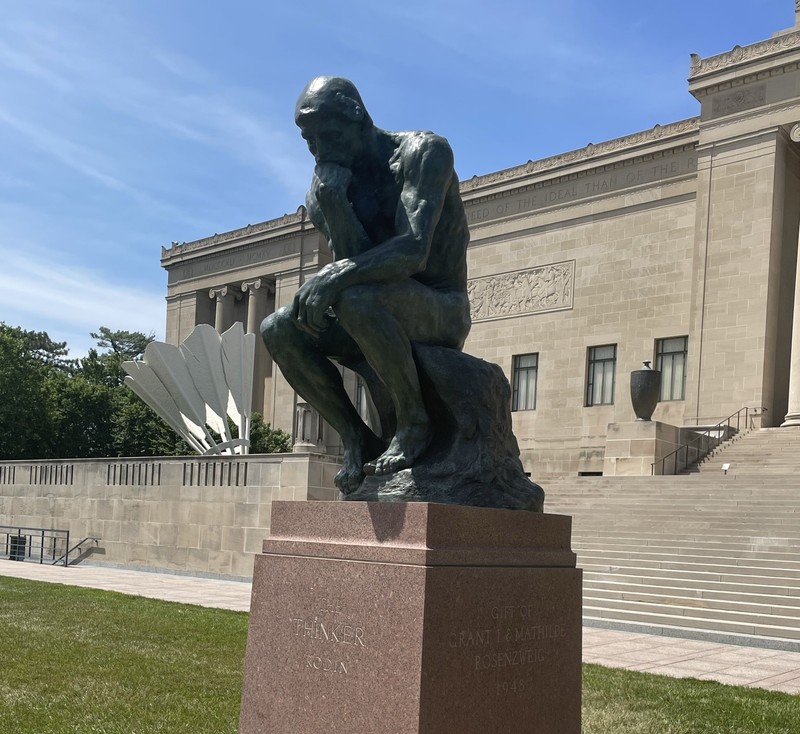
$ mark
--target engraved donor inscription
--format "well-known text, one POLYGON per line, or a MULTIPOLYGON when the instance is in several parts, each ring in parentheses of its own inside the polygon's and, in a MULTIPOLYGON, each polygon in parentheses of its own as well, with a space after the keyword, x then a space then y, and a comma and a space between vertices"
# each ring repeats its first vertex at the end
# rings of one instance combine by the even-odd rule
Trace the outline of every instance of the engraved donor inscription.
POLYGON ((537 606, 530 604, 509 604, 497 603, 483 610, 484 623, 474 628, 450 631, 447 640, 448 647, 454 650, 463 650, 466 655, 464 660, 474 672, 484 675, 489 671, 498 671, 494 674, 500 678, 495 681, 497 696, 517 695, 525 690, 526 680, 530 680, 531 672, 525 672, 548 661, 559 645, 559 641, 568 636, 567 625, 562 623, 542 623, 537 606), (514 677, 508 679, 500 669, 514 669, 514 677))
POLYGON ((569 261, 503 274, 473 279, 468 284, 468 293, 471 305, 471 316, 473 321, 488 320, 505 317, 572 308, 575 262, 569 261))

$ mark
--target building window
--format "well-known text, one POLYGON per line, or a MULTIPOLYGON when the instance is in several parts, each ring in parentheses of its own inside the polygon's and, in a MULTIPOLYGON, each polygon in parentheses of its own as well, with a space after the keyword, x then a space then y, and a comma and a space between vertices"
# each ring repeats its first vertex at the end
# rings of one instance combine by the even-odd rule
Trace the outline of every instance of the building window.
POLYGON ((686 364, 688 349, 688 336, 656 339, 656 369, 662 372, 660 401, 685 400, 686 371, 686 364))
POLYGON ((588 365, 587 378, 586 405, 591 406, 609 404, 613 404, 614 400, 615 376, 617 345, 603 345, 605 346, 589 347, 588 352, 588 365))
POLYGON ((514 355, 512 371, 512 411, 531 410, 536 408, 537 379, 538 365, 538 354, 514 355))

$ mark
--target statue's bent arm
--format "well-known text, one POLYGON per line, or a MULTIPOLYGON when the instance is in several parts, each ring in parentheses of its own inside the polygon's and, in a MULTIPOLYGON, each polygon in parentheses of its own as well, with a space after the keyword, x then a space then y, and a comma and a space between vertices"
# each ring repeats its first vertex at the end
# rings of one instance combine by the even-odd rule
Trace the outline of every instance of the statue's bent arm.
POLYGON ((338 292, 353 285, 395 282, 411 277, 425 270, 433 238, 453 175, 453 154, 446 140, 431 133, 414 133, 412 138, 404 143, 406 149, 401 152, 402 157, 403 185, 395 219, 396 235, 361 254, 329 264, 319 273, 334 278, 338 292))

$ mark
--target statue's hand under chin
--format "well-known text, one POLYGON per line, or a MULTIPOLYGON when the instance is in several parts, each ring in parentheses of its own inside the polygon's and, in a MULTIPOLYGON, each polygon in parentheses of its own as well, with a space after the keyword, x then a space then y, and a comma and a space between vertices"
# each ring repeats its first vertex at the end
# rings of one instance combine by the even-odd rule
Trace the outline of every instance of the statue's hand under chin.
POLYGON ((317 198, 323 204, 332 196, 338 197, 345 194, 352 178, 352 171, 335 163, 323 162, 316 165, 313 184, 317 198))

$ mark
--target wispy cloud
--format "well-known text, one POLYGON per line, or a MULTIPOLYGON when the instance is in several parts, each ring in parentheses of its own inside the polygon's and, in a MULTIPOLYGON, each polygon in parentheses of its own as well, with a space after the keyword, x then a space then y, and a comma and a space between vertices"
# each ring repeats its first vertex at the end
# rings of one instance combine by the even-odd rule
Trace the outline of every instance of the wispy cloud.
MULTIPOLYGON (((175 139, 215 150, 219 154, 233 156, 238 164, 250 167, 261 177, 275 177, 300 197, 307 179, 297 173, 306 161, 301 158, 302 148, 291 144, 284 113, 273 121, 268 99, 258 89, 236 89, 194 60, 154 45, 141 29, 123 19, 116 26, 107 18, 109 37, 98 39, 97 29, 82 29, 76 26, 61 30, 43 23, 11 23, 6 30, 6 39, 0 38, 0 64, 16 74, 27 76, 29 82, 57 89, 63 93, 59 104, 78 108, 93 107, 99 115, 115 115, 122 125, 127 118, 143 132, 161 130, 175 139)), ((19 116, 16 122, 36 128, 35 142, 64 162, 77 168, 84 156, 72 156, 62 138, 56 146, 46 135, 45 120, 36 118, 32 113, 19 116)), ((126 182, 125 172, 109 177, 96 167, 86 165, 83 172, 109 184, 126 182)), ((127 182, 127 190, 132 193, 138 189, 127 182)))
POLYGON ((0 318, 10 324, 25 324, 27 328, 46 331, 56 340, 67 340, 74 356, 84 353, 94 343, 88 335, 102 325, 146 332, 154 331, 163 338, 164 303, 160 293, 143 291, 109 279, 108 274, 82 267, 66 264, 47 257, 25 255, 5 247, 0 247, 4 267, 0 273, 0 318))

